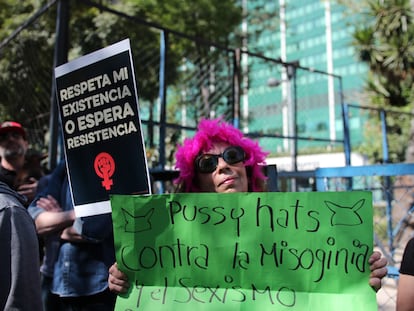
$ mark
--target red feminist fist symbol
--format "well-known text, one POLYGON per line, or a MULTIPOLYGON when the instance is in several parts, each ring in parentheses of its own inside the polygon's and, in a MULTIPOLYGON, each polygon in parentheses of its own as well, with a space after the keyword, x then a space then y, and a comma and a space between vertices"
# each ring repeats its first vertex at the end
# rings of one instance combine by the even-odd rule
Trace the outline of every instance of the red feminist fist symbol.
POLYGON ((115 170, 115 162, 112 156, 105 152, 101 152, 103 153, 98 154, 95 159, 94 164, 95 173, 101 178, 103 179, 102 184, 102 185, 106 190, 110 190, 110 189, 113 184, 113 180, 109 178, 113 175, 113 174, 115 170))

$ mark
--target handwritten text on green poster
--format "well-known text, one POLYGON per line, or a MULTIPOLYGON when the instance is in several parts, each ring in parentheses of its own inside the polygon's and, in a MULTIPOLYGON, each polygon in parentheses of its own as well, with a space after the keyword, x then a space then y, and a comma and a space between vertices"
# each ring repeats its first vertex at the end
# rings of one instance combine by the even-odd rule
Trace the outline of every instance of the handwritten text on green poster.
POLYGON ((368 284, 369 272, 368 259, 372 252, 373 243, 372 210, 372 197, 370 192, 304 192, 300 193, 238 193, 230 194, 202 193, 141 196, 113 195, 111 199, 117 261, 119 268, 126 273, 132 286, 127 294, 119 297, 117 301, 117 310, 329 310, 377 310, 375 293, 368 284))

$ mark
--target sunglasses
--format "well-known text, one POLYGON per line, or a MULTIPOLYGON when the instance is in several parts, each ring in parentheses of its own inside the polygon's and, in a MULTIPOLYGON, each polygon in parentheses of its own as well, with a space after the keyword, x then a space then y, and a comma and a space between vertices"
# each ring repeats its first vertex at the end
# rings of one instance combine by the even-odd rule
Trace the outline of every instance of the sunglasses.
POLYGON ((4 141, 10 138, 18 139, 22 137, 23 137, 20 133, 11 131, 9 132, 1 133, 0 136, 0 141, 4 141))
POLYGON ((244 161, 246 156, 245 151, 241 147, 237 146, 232 146, 225 149, 222 154, 202 154, 197 157, 195 161, 196 170, 201 173, 211 173, 215 171, 218 165, 218 159, 221 158, 228 164, 231 165, 244 161))

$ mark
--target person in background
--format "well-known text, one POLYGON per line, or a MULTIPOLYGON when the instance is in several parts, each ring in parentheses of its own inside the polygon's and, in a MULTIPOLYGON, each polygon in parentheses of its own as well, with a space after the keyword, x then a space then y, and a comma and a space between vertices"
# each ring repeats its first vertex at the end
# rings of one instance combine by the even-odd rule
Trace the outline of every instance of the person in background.
POLYGON ((399 277, 397 291, 397 296, 396 311, 414 311, 414 238, 411 238, 405 246, 403 255, 399 271, 399 277))
POLYGON ((0 310, 40 311, 43 310, 41 300, 40 277, 38 269, 39 264, 38 249, 38 242, 35 227, 32 219, 23 205, 24 198, 4 183, 0 181, 0 248, 2 253, 1 257, 0 282, 0 310))
MULTIPOLYGON (((176 155, 176 167, 179 171, 179 176, 176 181, 178 192, 215 192, 219 193, 242 192, 258 192, 266 190, 266 178, 263 173, 261 166, 265 163, 266 153, 259 147, 258 143, 244 136, 242 132, 231 125, 219 119, 208 120, 204 119, 199 123, 198 130, 193 138, 188 138, 178 149, 176 155)), ((387 260, 378 252, 374 252, 369 259, 371 273, 369 284, 377 291, 381 286, 381 280, 387 273, 387 260)), ((127 292, 129 285, 126 275, 119 270, 115 262, 109 270, 108 287, 115 293, 127 292)))
POLYGON ((27 197, 27 202, 25 206, 33 200, 37 191, 37 181, 39 176, 37 176, 43 172, 37 172, 36 174, 31 174, 35 169, 30 167, 26 160, 26 155, 28 151, 29 144, 25 130, 20 123, 13 121, 6 121, 0 124, 0 156, 1 160, 0 165, 0 180, 19 193, 27 197))
POLYGON ((45 311, 72 311, 76 310, 89 311, 113 311, 116 296, 109 291, 107 282, 109 266, 114 262, 114 247, 112 229, 112 220, 110 214, 99 215, 80 218, 76 218, 69 185, 65 162, 61 162, 54 170, 48 178, 48 185, 44 191, 39 193, 35 200, 29 205, 28 210, 35 222, 38 234, 45 239, 45 255, 40 269, 42 276, 42 294, 45 311))
POLYGON ((46 176, 47 170, 44 165, 43 162, 48 156, 37 150, 29 148, 26 153, 25 158, 25 162, 23 168, 17 172, 15 183, 15 188, 18 188, 23 185, 28 184, 34 181, 37 182, 37 191, 39 191, 39 181, 46 176))

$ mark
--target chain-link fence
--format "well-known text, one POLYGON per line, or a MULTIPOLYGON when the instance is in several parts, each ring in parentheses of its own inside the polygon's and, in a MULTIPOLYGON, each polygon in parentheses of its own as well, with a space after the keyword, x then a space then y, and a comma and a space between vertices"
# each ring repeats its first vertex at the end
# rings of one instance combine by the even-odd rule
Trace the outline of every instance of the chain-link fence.
POLYGON ((162 166, 173 166, 174 145, 192 132, 201 117, 221 117, 239 126, 243 131, 256 138, 263 147, 273 155, 288 154, 294 144, 296 152, 304 148, 317 151, 335 148, 343 151, 344 135, 341 127, 330 133, 330 129, 335 128, 335 123, 342 120, 340 105, 343 96, 339 77, 300 66, 298 62, 285 63, 278 59, 273 59, 242 49, 233 49, 148 23, 134 16, 132 12, 121 12, 91 1, 81 1, 70 7, 67 1, 51 1, 23 24, 15 33, 0 44, 2 74, 0 78, 0 99, 7 107, 7 117, 19 121, 28 129, 30 141, 35 148, 47 152, 52 144, 57 142, 55 123, 57 119, 53 114, 55 103, 52 85, 53 81, 52 73, 54 66, 126 38, 130 38, 135 70, 143 130, 151 167, 162 166), (84 12, 91 8, 100 10, 100 14, 92 21, 77 20, 72 22, 62 8, 84 12), (111 42, 107 42, 100 37, 99 32, 110 33, 111 42), (280 86, 274 87, 269 83, 270 79, 280 80, 280 86), (82 46, 71 49, 75 41, 82 46), (160 131, 160 125, 165 126, 166 132, 160 131), (92 28, 82 37, 86 27, 92 28), (105 24, 116 23, 116 28, 105 24), (326 120, 326 110, 331 116, 326 120))
MULTIPOLYGON (((92 8, 98 9, 101 28, 109 15, 118 17, 116 31, 110 32, 111 42, 105 42, 100 39, 97 25, 88 20, 83 24, 68 24, 69 31, 75 39, 82 32, 79 27, 92 27, 88 37, 77 39, 85 42, 81 50, 68 49, 68 59, 88 53, 125 38, 130 38, 135 67, 141 119, 143 124, 143 133, 150 168, 173 168, 175 147, 180 140, 193 134, 199 119, 203 117, 222 117, 238 126, 274 156, 286 155, 292 157, 292 167, 278 166, 279 170, 296 171, 295 179, 311 187, 315 172, 308 173, 296 162, 296 158, 302 151, 311 152, 339 151, 348 156, 350 137, 355 137, 343 121, 350 117, 342 109, 345 92, 340 77, 302 67, 296 62, 286 63, 241 49, 232 49, 198 39, 140 20, 129 12, 120 12, 90 1, 79 1, 76 10, 83 11, 92 8)), ((30 18, 8 38, 0 44, 0 101, 9 108, 4 116, 4 107, 0 109, 3 116, 20 122, 27 128, 32 147, 45 153, 50 150, 51 142, 52 132, 54 95, 52 91, 53 71, 56 61, 55 39, 58 35, 46 27, 59 29, 53 21, 62 21, 58 8, 59 1, 51 1, 30 18)), ((380 175, 352 177, 352 189, 365 189, 373 192, 375 211, 375 230, 377 245, 389 258, 391 267, 398 267, 402 248, 411 234, 411 212, 412 184, 411 177, 401 174, 385 177, 380 175)), ((391 310, 395 304, 396 279, 387 278, 378 296, 380 310, 391 310)), ((350 178, 329 178, 327 190, 348 190, 344 183, 350 178)), ((354 121, 366 117, 361 109, 351 117, 354 121)), ((289 191, 290 185, 287 181, 280 189, 289 191)))
POLYGON ((389 265, 389 275, 385 279, 383 283, 383 287, 378 294, 378 304, 380 310, 395 310, 396 294, 396 289, 398 278, 398 270, 400 265, 402 253, 407 242, 413 235, 412 226, 414 223, 412 217, 413 208, 414 172, 414 164, 388 164, 384 165, 377 165, 354 167, 328 168, 317 169, 314 175, 317 181, 317 191, 341 191, 360 190, 371 191, 373 195, 374 220, 374 233, 375 247, 379 250, 387 257, 389 265))

